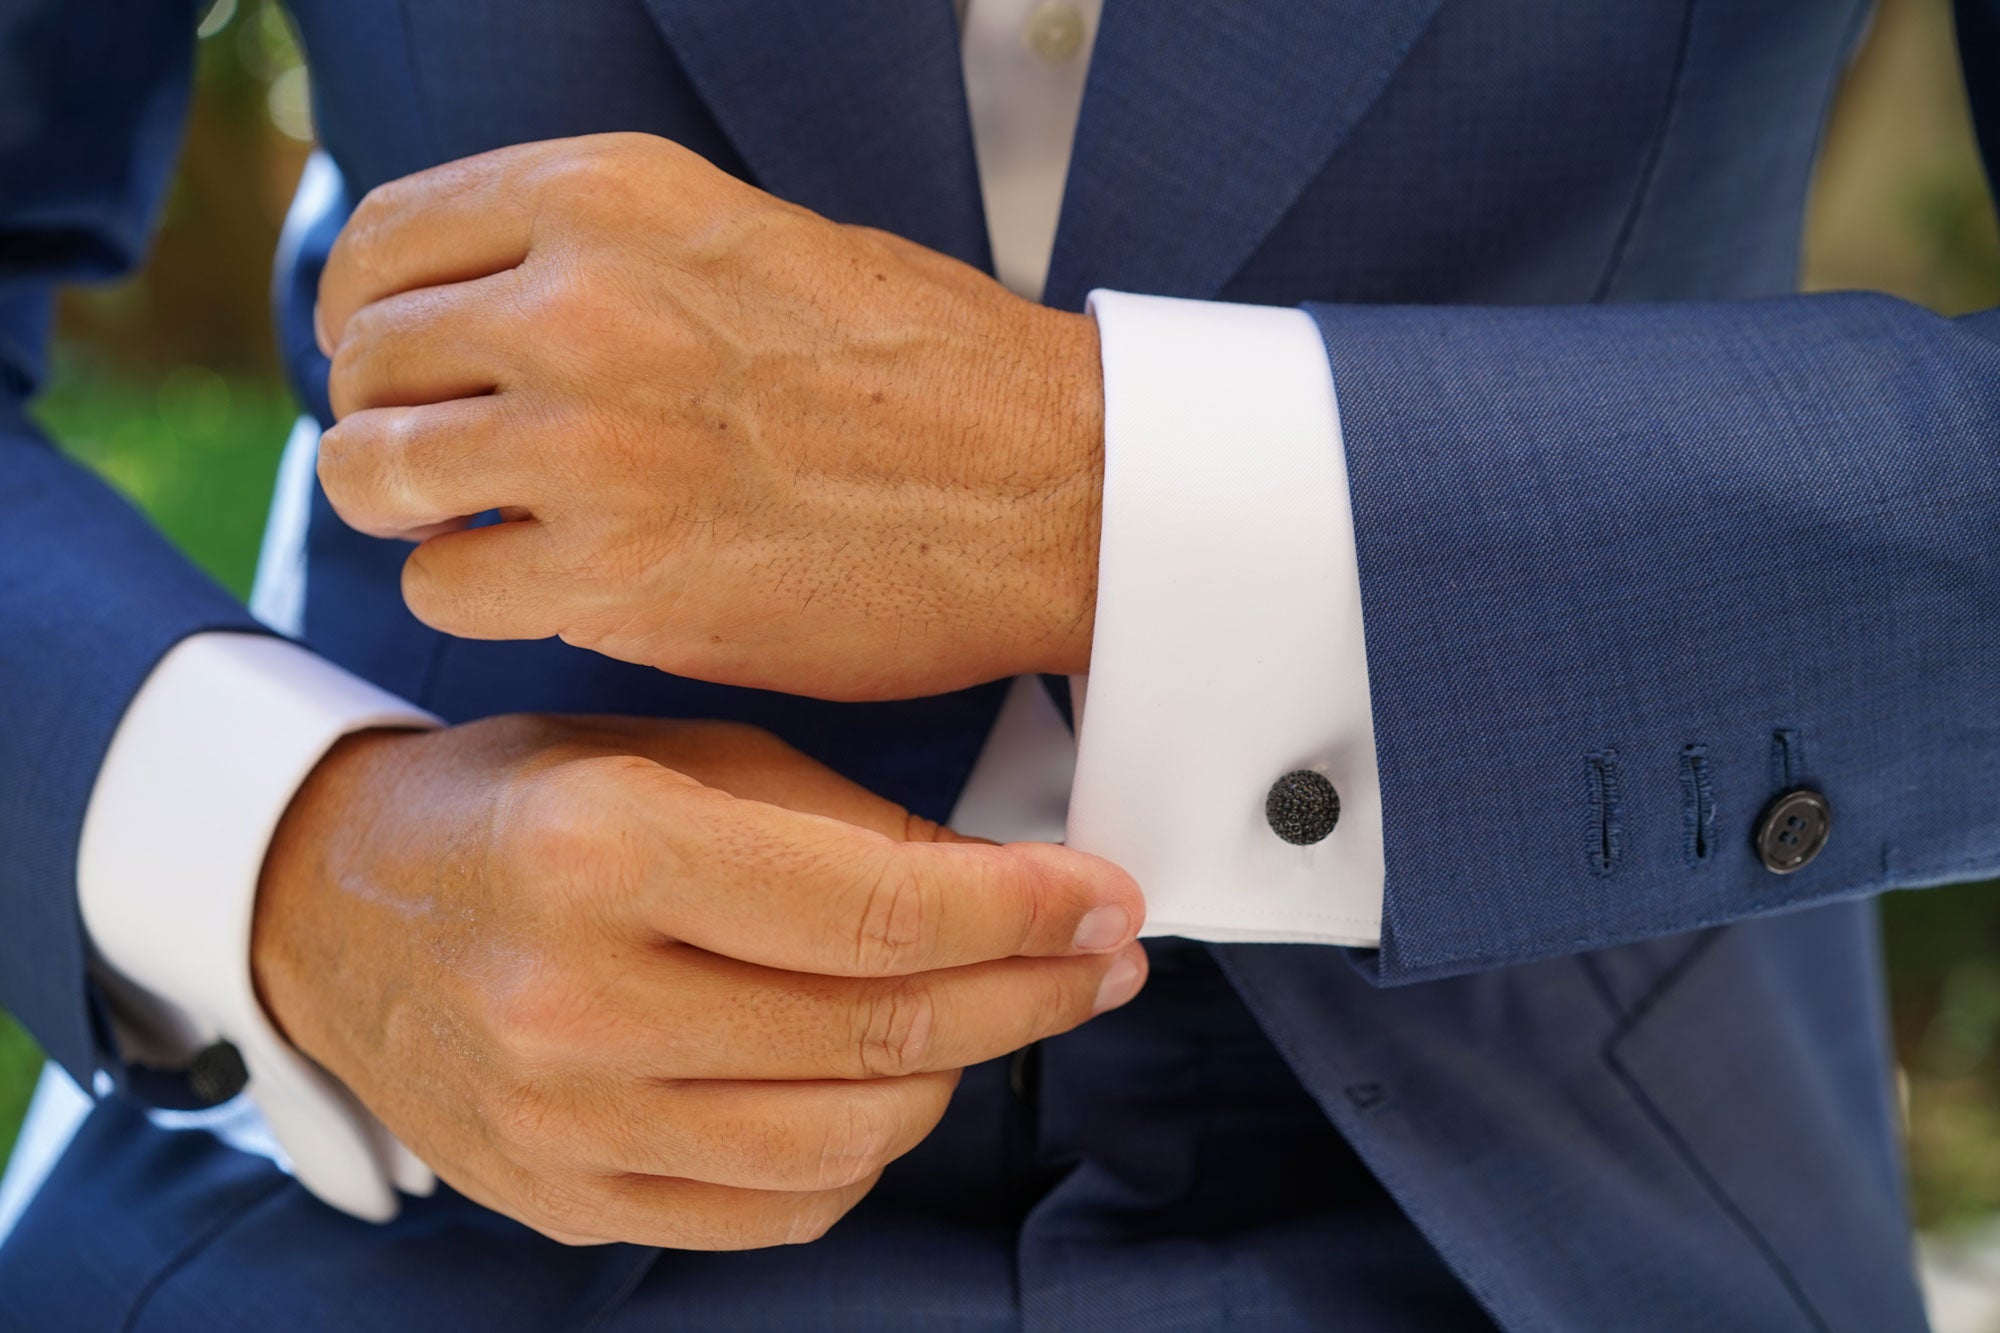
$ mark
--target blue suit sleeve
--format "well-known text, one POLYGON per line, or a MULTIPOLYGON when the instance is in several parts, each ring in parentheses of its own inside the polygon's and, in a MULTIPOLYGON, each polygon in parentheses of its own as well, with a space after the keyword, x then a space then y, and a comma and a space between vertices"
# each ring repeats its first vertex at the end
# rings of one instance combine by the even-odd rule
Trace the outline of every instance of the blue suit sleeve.
MULTIPOLYGON (((1736 303, 1525 309, 1314 307, 1334 366, 1349 465, 1384 804, 1387 872, 1382 948, 1357 960, 1380 982, 1411 981, 1616 944, 1889 890, 2000 876, 2000 313, 1950 320, 1883 296, 1848 294, 1736 303), (1753 838, 1759 814, 1783 790, 1816 788, 1832 806, 1831 835, 1817 859, 1787 876, 1766 869, 1753 838)), ((1991 170, 2000 152, 2000 3, 1960 0, 1961 44, 1991 170)))
POLYGON ((42 375, 53 288, 61 281, 111 277, 138 262, 170 171, 187 101, 195 14, 189 0, 0 0, 0 1006, 12 1011, 86 1088, 94 1070, 115 1065, 86 977, 86 942, 77 907, 75 872, 80 829, 99 765, 126 706, 164 651, 184 636, 207 629, 253 627, 243 608, 191 566, 125 502, 54 450, 29 419, 25 403, 42 375))

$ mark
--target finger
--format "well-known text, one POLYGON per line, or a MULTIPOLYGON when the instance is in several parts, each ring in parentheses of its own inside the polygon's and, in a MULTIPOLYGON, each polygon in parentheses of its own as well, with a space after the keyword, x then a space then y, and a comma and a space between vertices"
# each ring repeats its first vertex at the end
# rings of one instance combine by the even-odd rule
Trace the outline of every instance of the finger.
POLYGON ((332 506, 346 523, 369 536, 410 538, 500 506, 523 505, 534 482, 520 473, 519 422, 505 395, 453 400, 425 406, 373 408, 350 414, 320 437, 317 474, 332 506))
POLYGON ((966 842, 898 842, 821 816, 718 796, 712 810, 691 809, 685 787, 663 772, 658 803, 650 807, 640 798, 641 786, 630 787, 626 823, 655 846, 646 863, 658 868, 633 906, 660 934, 737 958, 787 970, 846 976, 904 975, 1019 955, 1040 957, 1115 950, 1136 936, 1145 911, 1137 884, 1123 870, 1103 859, 1048 844, 983 845, 966 842))
POLYGON ((502 386, 505 356, 492 333, 515 322, 508 313, 518 304, 519 277, 511 271, 475 280, 394 293, 359 309, 348 321, 334 351, 328 385, 330 403, 337 418, 367 408, 417 405, 486 394, 502 386))
POLYGON ((686 1179, 641 1175, 564 1178, 560 1183, 523 1172, 509 1189, 517 1203, 500 1209, 553 1238, 572 1244, 619 1242, 658 1248, 690 1250, 737 1250, 807 1242, 824 1234, 874 1186, 875 1178, 824 1191, 800 1192, 749 1190, 686 1179))
POLYGON ((809 1192, 851 1185, 874 1176, 921 1141, 941 1119, 959 1080, 955 1069, 894 1079, 771 1082, 685 1081, 649 1086, 637 1094, 621 1091, 612 1105, 591 1091, 579 1114, 563 1118, 572 1127, 599 1122, 613 1105, 620 1107, 619 1123, 592 1131, 594 1142, 568 1144, 572 1157, 601 1172, 672 1176, 749 1189, 809 1192))
POLYGON ((666 974, 626 973, 611 1001, 621 1014, 645 1016, 616 1024, 628 1067, 661 1077, 734 1080, 880 1079, 961 1068, 1001 1056, 1065 1031, 1132 998, 1146 978, 1145 950, 1135 943, 1117 955, 1046 959, 1010 959, 898 978, 836 978, 778 971, 677 946, 666 974))
POLYGON ((526 519, 452 532, 426 539, 407 558, 402 577, 403 598, 413 615, 430 627, 463 639, 542 639, 558 634, 565 622, 565 582, 556 561, 553 539, 541 523, 526 519))
POLYGON ((736 797, 823 816, 900 841, 957 841, 963 836, 912 813, 807 756, 777 736, 756 726, 711 720, 647 720, 636 729, 629 718, 610 719, 605 738, 608 749, 638 752, 672 771, 736 797))
POLYGON ((394 293, 474 279, 512 268, 527 257, 537 197, 522 185, 523 175, 558 153, 559 142, 512 146, 434 167, 376 187, 360 201, 334 244, 320 281, 316 325, 324 351, 339 347, 353 313, 394 293))

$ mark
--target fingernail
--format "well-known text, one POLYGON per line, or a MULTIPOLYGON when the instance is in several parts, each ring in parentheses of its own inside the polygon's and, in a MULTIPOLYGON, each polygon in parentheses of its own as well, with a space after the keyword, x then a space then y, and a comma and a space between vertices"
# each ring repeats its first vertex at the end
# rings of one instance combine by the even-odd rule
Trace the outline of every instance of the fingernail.
POLYGON ((1107 905, 1090 910, 1081 919, 1072 941, 1072 948, 1081 952, 1101 952, 1121 944, 1130 934, 1131 920, 1129 912, 1121 906, 1107 905))
POLYGON ((313 327, 316 344, 322 354, 331 360, 333 349, 327 336, 320 307, 315 303, 313 314, 313 327))
POLYGON ((1094 1002, 1093 1016, 1127 1003, 1138 991, 1142 978, 1142 967, 1136 946, 1117 958, 1104 975, 1094 1002))

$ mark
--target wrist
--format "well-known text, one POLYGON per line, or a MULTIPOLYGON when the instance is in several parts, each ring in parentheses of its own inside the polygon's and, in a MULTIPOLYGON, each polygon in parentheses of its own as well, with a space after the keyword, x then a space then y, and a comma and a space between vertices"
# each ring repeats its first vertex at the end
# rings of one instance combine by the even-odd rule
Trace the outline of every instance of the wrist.
POLYGON ((384 728, 349 733, 334 744, 299 786, 272 836, 258 880, 251 930, 251 973, 256 999, 275 1030, 295 1047, 326 1065, 326 997, 316 995, 317 982, 338 965, 346 933, 333 918, 336 894, 325 889, 343 884, 338 863, 347 829, 366 839, 370 821, 362 802, 379 797, 401 752, 432 734, 384 728))
POLYGON ((1078 675, 1088 671, 1094 625, 1102 515, 1104 463, 1104 394, 1096 323, 1089 316, 1039 308, 1036 341, 1042 372, 1034 378, 1037 454, 1048 461, 1047 485, 1036 495, 1025 549, 1034 552, 1033 593, 1020 601, 1020 609, 1031 617, 1019 640, 1025 656, 1020 672, 1078 675))

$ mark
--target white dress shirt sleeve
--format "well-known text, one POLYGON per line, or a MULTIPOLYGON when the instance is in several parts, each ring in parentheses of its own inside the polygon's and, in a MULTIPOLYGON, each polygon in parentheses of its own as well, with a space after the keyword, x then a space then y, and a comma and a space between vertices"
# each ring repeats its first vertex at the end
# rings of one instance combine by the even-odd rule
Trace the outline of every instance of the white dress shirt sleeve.
POLYGON ((1303 311, 1099 292, 1089 300, 1100 334, 1105 400, 1104 506, 1092 665, 1077 711, 1078 751, 1067 822, 1068 844, 1118 862, 1138 879, 1148 902, 1146 933, 1212 940, 1378 945, 1384 880, 1382 819, 1351 508, 1334 381, 1318 328, 1303 311), (1317 845, 1283 842, 1266 822, 1265 797, 1280 776, 1305 768, 1331 779, 1341 801, 1337 827, 1317 845))
POLYGON ((111 743, 86 812, 78 863, 80 908, 95 955, 93 970, 109 999, 121 1043, 130 1057, 178 1063, 219 1038, 236 1045, 250 1074, 248 1089, 296 1177, 327 1203, 363 1218, 385 1221, 397 1211, 396 1189, 428 1194, 435 1178, 337 1082, 277 1034, 255 995, 249 966, 252 913, 266 847, 292 796, 323 755, 344 735, 374 727, 426 728, 438 720, 284 639, 212 632, 184 640, 162 659, 129 707, 111 743))

